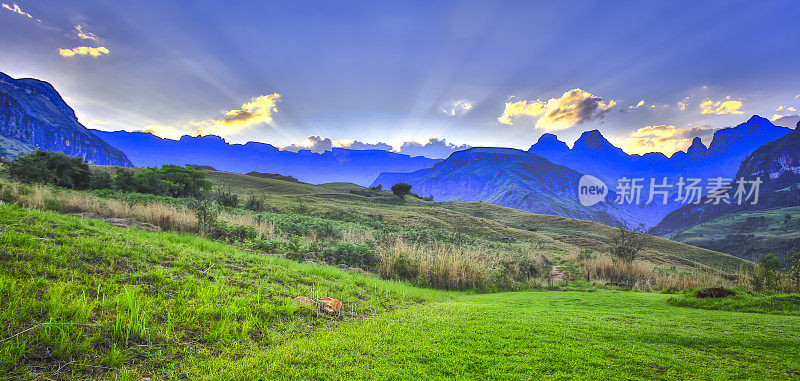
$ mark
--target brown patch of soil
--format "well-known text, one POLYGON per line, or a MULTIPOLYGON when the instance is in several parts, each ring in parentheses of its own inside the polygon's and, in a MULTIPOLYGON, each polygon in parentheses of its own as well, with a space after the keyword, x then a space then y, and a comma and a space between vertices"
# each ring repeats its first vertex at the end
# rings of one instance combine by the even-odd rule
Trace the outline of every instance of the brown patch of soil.
POLYGON ((695 294, 697 298, 724 298, 730 296, 736 295, 736 292, 725 288, 721 288, 717 287, 718 288, 707 288, 699 291, 695 294))

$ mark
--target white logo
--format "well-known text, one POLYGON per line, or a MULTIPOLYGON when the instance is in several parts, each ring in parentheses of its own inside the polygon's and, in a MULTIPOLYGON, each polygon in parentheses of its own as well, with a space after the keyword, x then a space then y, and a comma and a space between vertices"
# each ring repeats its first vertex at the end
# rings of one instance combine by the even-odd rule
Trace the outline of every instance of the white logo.
POLYGON ((580 203, 584 206, 591 206, 605 200, 608 193, 608 188, 602 180, 590 175, 585 175, 580 178, 578 189, 578 196, 580 203))

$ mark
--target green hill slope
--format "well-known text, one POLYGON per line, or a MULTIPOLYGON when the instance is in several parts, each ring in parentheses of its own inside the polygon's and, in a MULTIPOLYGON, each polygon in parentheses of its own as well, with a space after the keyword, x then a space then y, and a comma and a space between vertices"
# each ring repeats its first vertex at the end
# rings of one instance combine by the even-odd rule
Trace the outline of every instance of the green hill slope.
POLYGON ((211 241, 186 234, 156 233, 112 227, 103 222, 0 204, 0 378, 26 379, 38 376, 115 378, 117 373, 143 376, 181 374, 184 367, 224 355, 237 357, 258 352, 333 325, 428 300, 447 298, 454 293, 420 289, 342 271, 335 268, 301 264, 278 258, 245 252, 224 243, 211 241), (293 298, 299 296, 309 297, 328 296, 341 300, 344 306, 340 314, 330 316, 299 304, 293 298))
POLYGON ((704 223, 698 224, 671 234, 665 237, 696 246, 727 253, 750 260, 757 260, 760 256, 768 254, 778 254, 785 257, 789 253, 800 252, 800 207, 788 207, 756 211, 747 211, 725 215, 704 223))
MULTIPOLYGON (((292 210, 302 206, 308 213, 325 214, 346 219, 353 215, 366 216, 399 226, 430 229, 440 229, 496 241, 529 241, 538 242, 554 252, 563 254, 576 253, 586 250, 607 251, 616 229, 597 222, 531 213, 512 208, 503 207, 481 202, 448 201, 440 202, 429 202, 410 197, 404 202, 393 196, 375 197, 365 197, 349 193, 350 188, 343 184, 311 185, 275 180, 264 181, 250 180, 249 176, 220 172, 207 172, 208 177, 217 185, 233 183, 241 194, 253 194, 265 196, 267 202, 279 208, 292 210)), ((727 272, 737 272, 742 266, 749 266, 746 262, 733 256, 657 237, 651 237, 644 256, 653 263, 692 268, 706 267, 727 272)))

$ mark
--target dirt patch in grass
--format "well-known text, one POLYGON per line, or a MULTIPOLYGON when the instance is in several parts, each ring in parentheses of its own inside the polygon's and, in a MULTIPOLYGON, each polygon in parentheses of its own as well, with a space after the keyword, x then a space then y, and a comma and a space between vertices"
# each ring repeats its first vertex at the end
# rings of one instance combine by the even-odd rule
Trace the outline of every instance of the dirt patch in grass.
POLYGON ((718 288, 706 288, 699 291, 695 294, 696 297, 701 299, 712 298, 724 298, 738 294, 736 292, 725 288, 721 288, 717 287, 718 288))

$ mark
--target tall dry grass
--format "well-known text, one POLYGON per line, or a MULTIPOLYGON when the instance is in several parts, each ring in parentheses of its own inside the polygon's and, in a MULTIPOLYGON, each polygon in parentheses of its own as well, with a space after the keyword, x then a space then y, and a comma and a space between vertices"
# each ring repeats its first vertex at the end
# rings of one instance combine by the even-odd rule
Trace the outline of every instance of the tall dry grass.
POLYGON ((98 216, 110 218, 126 218, 151 224, 165 230, 186 231, 196 231, 197 220, 195 213, 188 208, 155 202, 149 203, 131 203, 120 200, 101 198, 90 193, 56 189, 40 185, 28 185, 16 183, 3 183, 3 192, 6 202, 12 202, 20 206, 33 209, 50 210, 65 213, 91 213, 98 216))
POLYGON ((544 256, 534 253, 529 253, 520 257, 505 253, 494 252, 482 247, 464 247, 446 244, 426 244, 422 245, 409 243, 401 239, 395 239, 385 247, 379 249, 380 257, 379 275, 386 279, 406 279, 419 284, 433 287, 458 290, 473 289, 483 290, 496 289, 522 288, 534 283, 540 283, 537 278, 542 276, 547 261, 544 256))
MULTIPOLYGON (((174 205, 158 201, 133 203, 121 200, 100 197, 91 193, 52 188, 47 186, 33 184, 29 185, 12 182, 2 182, 2 192, 6 201, 26 208, 57 211, 63 213, 90 213, 99 217, 131 219, 156 226, 163 230, 177 231, 196 232, 198 220, 194 211, 187 206, 174 205)), ((219 219, 235 226, 253 226, 259 234, 266 237, 274 237, 276 233, 274 225, 269 221, 260 220, 253 215, 224 212, 219 214, 219 219)))
POLYGON ((672 288, 682 290, 686 290, 699 287, 734 286, 734 281, 727 279, 719 274, 697 269, 692 270, 670 271, 661 270, 653 264, 648 262, 638 261, 627 263, 617 260, 607 255, 602 254, 580 261, 582 277, 588 275, 590 282, 597 284, 605 284, 609 283, 629 285, 633 288, 643 290, 660 290, 672 288))

